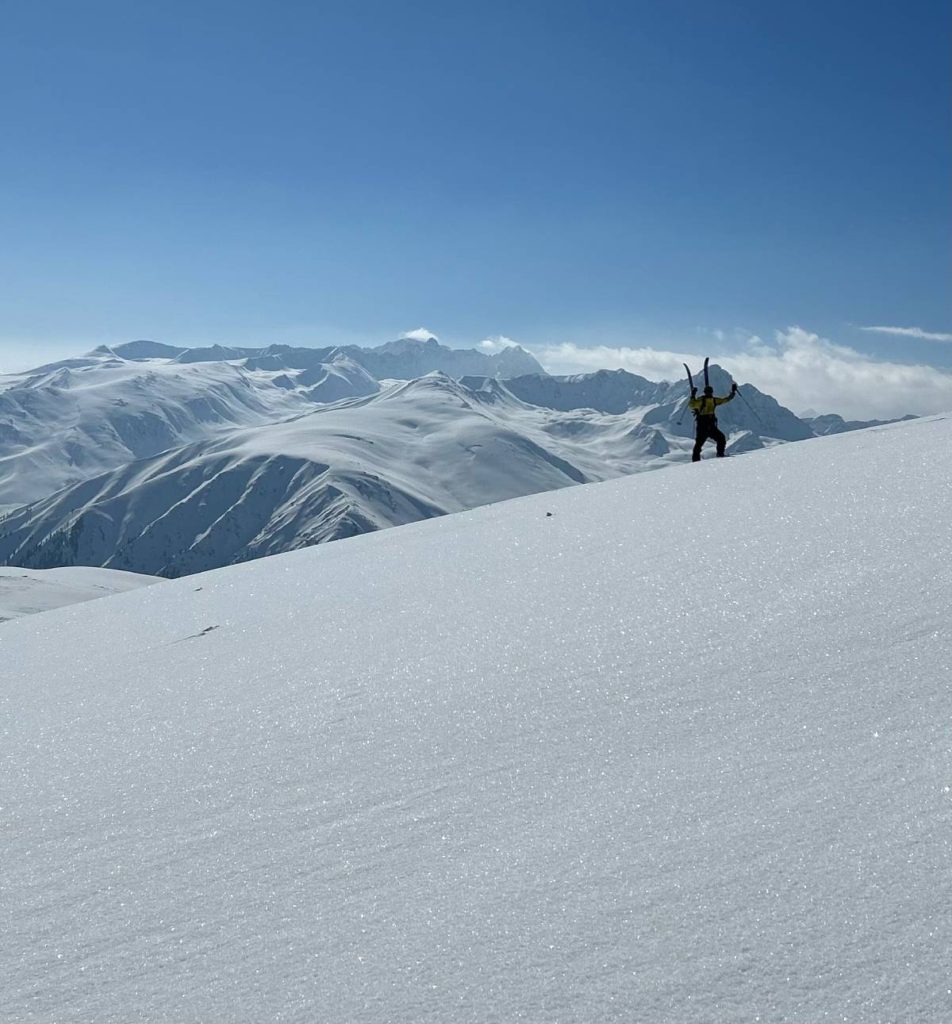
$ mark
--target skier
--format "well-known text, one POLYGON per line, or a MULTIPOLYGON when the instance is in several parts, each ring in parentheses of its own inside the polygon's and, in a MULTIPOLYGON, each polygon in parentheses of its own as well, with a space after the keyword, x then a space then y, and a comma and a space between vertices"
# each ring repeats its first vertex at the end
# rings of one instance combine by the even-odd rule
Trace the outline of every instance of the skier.
POLYGON ((712 388, 709 384, 704 388, 703 397, 697 398, 697 388, 692 385, 689 406, 694 412, 696 419, 696 432, 695 443, 692 455, 692 461, 700 461, 702 447, 709 438, 716 442, 716 457, 725 457, 726 438, 723 432, 717 427, 716 407, 732 400, 737 392, 737 383, 733 381, 730 394, 723 397, 716 397, 712 388))

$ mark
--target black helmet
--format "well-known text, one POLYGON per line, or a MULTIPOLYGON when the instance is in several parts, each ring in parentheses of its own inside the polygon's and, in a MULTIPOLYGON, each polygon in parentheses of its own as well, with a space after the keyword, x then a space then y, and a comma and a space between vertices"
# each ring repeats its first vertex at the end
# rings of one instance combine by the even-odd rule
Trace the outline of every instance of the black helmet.
POLYGON ((704 389, 704 395, 713 395, 714 391, 713 386, 707 385, 704 389))

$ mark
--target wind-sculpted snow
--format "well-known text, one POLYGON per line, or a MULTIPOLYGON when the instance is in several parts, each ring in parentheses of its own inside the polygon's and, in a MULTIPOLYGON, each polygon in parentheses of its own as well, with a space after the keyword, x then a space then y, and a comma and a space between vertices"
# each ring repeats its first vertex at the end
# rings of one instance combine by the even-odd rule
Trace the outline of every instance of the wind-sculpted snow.
POLYGON ((948 724, 952 715, 952 419, 938 417, 522 499, 205 574, 0 625, 4 860, 0 902, 0 1019, 11 1021, 345 1022, 496 1021, 620 1022, 891 1021, 926 1024, 952 1019, 947 950, 952 947, 952 763, 948 724))

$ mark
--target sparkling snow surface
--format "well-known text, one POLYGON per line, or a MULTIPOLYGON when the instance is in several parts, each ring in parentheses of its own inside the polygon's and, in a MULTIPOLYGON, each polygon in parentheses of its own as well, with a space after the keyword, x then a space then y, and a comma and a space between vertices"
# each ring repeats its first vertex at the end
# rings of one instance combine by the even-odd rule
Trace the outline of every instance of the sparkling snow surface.
POLYGON ((498 1021, 952 1021, 952 418, 935 418, 546 494, 195 576, 0 626, 0 801, 4 854, 0 887, 0 1019, 5 1022, 498 1021))
POLYGON ((0 566, 0 622, 13 618, 100 598, 158 582, 156 577, 126 572, 87 567, 74 567, 40 570, 0 566))

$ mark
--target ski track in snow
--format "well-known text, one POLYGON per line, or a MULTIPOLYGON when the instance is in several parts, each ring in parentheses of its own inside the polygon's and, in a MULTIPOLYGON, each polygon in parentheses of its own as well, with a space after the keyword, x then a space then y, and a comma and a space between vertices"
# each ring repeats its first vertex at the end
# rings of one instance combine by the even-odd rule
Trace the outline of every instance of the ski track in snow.
POLYGON ((943 1021, 952 1019, 950 670, 952 650, 952 419, 941 417, 527 498, 246 564, 0 625, 4 862, 0 898, 0 1019, 7 1021, 639 1021, 662 1022, 943 1021))

